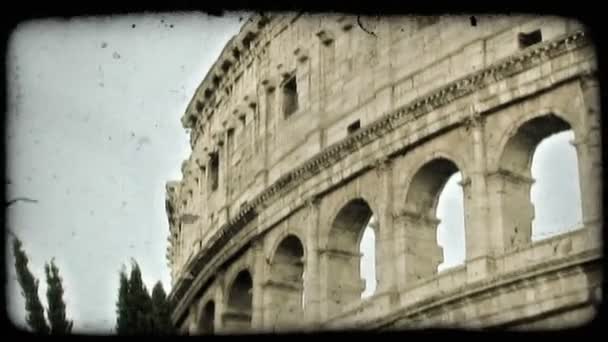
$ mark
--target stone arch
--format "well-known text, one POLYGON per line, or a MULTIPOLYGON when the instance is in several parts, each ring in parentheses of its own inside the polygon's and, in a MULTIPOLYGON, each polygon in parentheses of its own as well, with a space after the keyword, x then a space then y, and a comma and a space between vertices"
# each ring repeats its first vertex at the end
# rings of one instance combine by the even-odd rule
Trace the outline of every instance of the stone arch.
POLYGON ((253 300, 253 279, 251 274, 246 267, 238 271, 232 280, 227 287, 226 306, 223 318, 225 328, 230 331, 239 331, 251 328, 253 300))
POLYGON ((535 209, 530 196, 534 180, 531 173, 532 163, 535 152, 542 141, 556 134, 572 130, 576 138, 579 130, 568 117, 561 112, 547 109, 524 115, 511 125, 501 140, 499 154, 492 175, 494 188, 499 190, 499 201, 497 213, 501 230, 504 251, 508 251, 530 243, 532 235, 532 225, 535 215, 535 209))
POLYGON ((575 136, 580 136, 578 128, 569 117, 558 110, 546 108, 542 110, 523 115, 509 126, 502 137, 498 146, 499 156, 494 167, 496 171, 505 170, 517 173, 529 173, 533 154, 535 149, 541 141, 550 136, 571 129, 574 131, 575 136))
POLYGON ((437 230, 440 223, 436 216, 437 206, 440 196, 447 182, 451 177, 459 172, 465 177, 463 169, 450 158, 446 158, 447 154, 436 152, 423 160, 411 177, 407 185, 405 194, 404 209, 400 212, 399 235, 401 255, 405 258, 405 273, 406 283, 412 283, 432 276, 437 273, 438 266, 444 261, 443 249, 437 241, 437 230))
MULTIPOLYGON (((426 165, 435 160, 440 159, 444 159, 450 161, 461 172, 463 181, 468 179, 467 165, 463 159, 446 151, 441 150, 439 151, 435 151, 427 155, 423 158, 417 162, 412 165, 410 173, 405 178, 406 182, 402 183, 403 187, 403 198, 406 198, 411 186, 412 186, 412 181, 416 174, 426 165)), ((408 204, 405 200, 404 204, 408 204)))
POLYGON ((305 247, 300 238, 296 235, 291 233, 287 233, 280 238, 276 247, 272 252, 269 267, 269 277, 268 282, 265 288, 265 293, 271 302, 266 306, 269 311, 267 314, 273 328, 279 327, 284 328, 292 328, 298 325, 303 319, 304 315, 302 297, 304 289, 304 284, 303 277, 305 262, 305 247))
MULTIPOLYGON (((303 247, 307 244, 301 233, 293 229, 288 229, 280 232, 277 236, 273 238, 270 250, 269 251, 267 259, 271 261, 274 259, 275 255, 278 250, 280 244, 284 242, 285 238, 292 236, 299 240, 303 247)), ((304 255, 302 257, 305 261, 307 252, 305 247, 303 251, 304 255)))
POLYGON ((214 300, 210 299, 211 300, 207 300, 201 308, 198 315, 198 329, 199 333, 204 334, 214 334, 215 328, 215 316, 216 308, 214 300))
POLYGON ((364 232, 370 220, 374 214, 372 207, 361 197, 357 197, 346 202, 339 210, 331 222, 325 253, 327 262, 327 287, 328 309, 330 314, 338 313, 343 306, 360 300, 365 286, 360 276, 360 261, 362 255, 359 250, 361 240, 364 232))
MULTIPOLYGON (((337 205, 333 206, 328 216, 329 217, 328 222, 333 223, 338 217, 342 209, 354 200, 359 199, 365 202, 370 208, 373 213, 379 213, 378 209, 368 195, 367 195, 358 191, 352 196, 347 196, 339 201, 337 205)), ((320 240, 320 245, 328 249, 329 241, 329 237, 331 232, 332 226, 331 224, 326 225, 324 234, 321 235, 320 240)), ((381 226, 382 222, 378 221, 378 226, 381 226)), ((360 238, 358 242, 360 244, 360 238)), ((380 217, 377 218, 380 220, 380 217)))
POLYGON ((570 113, 559 108, 555 107, 543 107, 543 108, 520 115, 514 121, 509 124, 500 137, 496 146, 496 151, 499 151, 495 157, 490 156, 488 167, 489 170, 495 172, 499 170, 501 162, 501 157, 509 142, 517 133, 520 127, 531 120, 549 116, 554 116, 567 123, 574 132, 575 137, 582 136, 582 128, 576 120, 570 116, 570 113))

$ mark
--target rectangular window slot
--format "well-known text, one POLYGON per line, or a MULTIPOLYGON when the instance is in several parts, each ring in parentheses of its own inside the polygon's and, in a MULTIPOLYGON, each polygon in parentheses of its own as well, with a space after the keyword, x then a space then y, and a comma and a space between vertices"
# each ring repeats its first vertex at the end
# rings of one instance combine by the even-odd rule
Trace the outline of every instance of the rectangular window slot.
POLYGON ((228 146, 227 147, 229 151, 234 151, 236 146, 236 144, 234 140, 234 129, 232 128, 228 130, 227 139, 228 146))
POLYGON ((351 124, 347 127, 347 132, 349 135, 354 133, 360 129, 360 120, 357 120, 351 124))
POLYGON ((218 187, 219 173, 219 155, 218 153, 214 153, 212 154, 211 154, 209 170, 210 172, 210 185, 211 191, 215 191, 218 187))
POLYGON ((298 108, 298 104, 297 83, 295 75, 289 79, 285 82, 282 88, 283 100, 283 112, 285 119, 291 115, 296 112, 298 108))
POLYGON ((518 36, 519 45, 522 49, 541 42, 542 40, 542 34, 540 29, 527 33, 519 33, 518 36))

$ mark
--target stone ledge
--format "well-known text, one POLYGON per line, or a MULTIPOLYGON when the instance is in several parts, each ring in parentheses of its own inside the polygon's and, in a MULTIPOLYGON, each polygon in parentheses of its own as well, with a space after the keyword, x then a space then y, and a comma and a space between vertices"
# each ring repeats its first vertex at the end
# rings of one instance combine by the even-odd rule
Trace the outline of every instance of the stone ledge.
MULTIPOLYGON (((492 291, 510 292, 509 288, 515 287, 519 287, 521 282, 535 282, 537 278, 560 270, 574 267, 578 267, 583 264, 599 262, 601 257, 598 250, 585 253, 580 253, 574 261, 570 256, 561 260, 553 261, 524 270, 520 270, 509 274, 500 274, 475 284, 466 284, 467 288, 465 291, 459 288, 441 296, 442 299, 431 297, 410 304, 396 311, 374 321, 369 323, 369 328, 375 329, 388 326, 394 323, 398 320, 404 319, 404 312, 411 311, 406 315, 412 319, 426 311, 436 307, 442 307, 456 304, 462 298, 469 301, 468 297, 482 295, 480 296, 490 298, 493 296, 492 291)), ((402 293, 402 296, 407 295, 407 293, 402 293)), ((583 272, 579 268, 577 272, 583 272)))

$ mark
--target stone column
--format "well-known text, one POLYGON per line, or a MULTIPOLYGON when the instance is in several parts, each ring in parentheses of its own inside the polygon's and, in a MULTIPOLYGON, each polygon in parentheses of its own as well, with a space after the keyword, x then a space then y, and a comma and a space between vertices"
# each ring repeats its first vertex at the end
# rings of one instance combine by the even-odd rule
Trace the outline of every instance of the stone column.
POLYGON ((395 257, 394 240, 393 205, 394 201, 393 196, 393 164, 389 158, 378 161, 376 171, 380 180, 380 194, 378 204, 379 213, 376 213, 378 221, 378 228, 374 229, 376 239, 375 241, 376 263, 375 261, 377 285, 375 296, 388 295, 390 300, 391 295, 395 294, 397 290, 396 268, 395 257))
POLYGON ((324 253, 320 246, 318 246, 318 249, 314 251, 317 255, 318 259, 318 271, 319 283, 318 302, 320 314, 320 322, 322 323, 327 321, 329 317, 330 305, 328 296, 329 288, 328 278, 329 264, 329 258, 328 253, 324 253))
POLYGON ((229 197, 231 187, 230 174, 230 157, 231 159, 230 143, 228 143, 228 130, 224 130, 222 133, 223 137, 223 141, 220 142, 220 151, 221 149, 220 157, 220 161, 221 181, 220 185, 223 192, 223 206, 229 207, 229 197))
POLYGON ((200 206, 198 212, 200 216, 199 219, 199 226, 201 242, 201 246, 203 245, 203 241, 205 240, 208 229, 208 217, 207 194, 207 157, 205 157, 203 162, 199 160, 198 167, 200 173, 199 176, 200 181, 198 199, 200 206))
POLYGON ((251 247, 253 262, 253 272, 252 276, 253 284, 252 289, 253 293, 252 302, 252 317, 251 326, 253 331, 261 331, 264 327, 264 298, 265 294, 264 283, 266 278, 265 271, 265 258, 263 246, 263 240, 259 239, 252 243, 251 247))
POLYGON ((601 114, 599 92, 599 86, 597 78, 592 75, 581 77, 580 84, 582 94, 583 106, 580 113, 581 117, 583 136, 577 137, 573 144, 577 151, 583 222, 585 227, 589 232, 590 244, 596 244, 601 243, 602 239, 602 176, 603 172, 601 144, 600 117, 601 114))
POLYGON ((489 225, 490 238, 492 242, 491 248, 491 252, 496 255, 511 251, 515 249, 531 244, 532 222, 534 215, 534 207, 530 199, 530 190, 534 181, 529 175, 519 174, 506 170, 499 170, 487 175, 488 188, 492 205, 492 219, 489 225))
POLYGON ((467 126, 471 133, 473 158, 473 167, 468 172, 467 178, 462 180, 460 184, 463 189, 463 201, 465 221, 465 244, 467 269, 468 277, 473 279, 482 278, 492 271, 494 266, 493 259, 493 251, 490 239, 490 230, 497 228, 489 223, 489 200, 487 178, 487 166, 486 143, 484 137, 484 118, 475 113, 468 121, 467 126))
POLYGON ((442 249, 438 244, 436 239, 439 220, 419 213, 405 210, 397 214, 394 221, 395 229, 394 239, 396 246, 397 252, 395 260, 399 262, 398 276, 400 280, 398 284, 399 290, 402 291, 414 285, 419 281, 425 279, 436 274, 438 265, 442 262, 443 258, 442 249))
POLYGON ((305 260, 304 287, 304 294, 305 298, 304 305, 304 312, 307 329, 314 331, 321 321, 321 279, 323 275, 320 271, 318 248, 319 250, 319 237, 320 217, 319 213, 320 205, 320 198, 312 198, 307 201, 308 221, 306 229, 305 245, 307 259, 305 260))
POLYGON ((199 333, 198 326, 198 307, 197 303, 193 303, 190 308, 187 320, 188 320, 187 328, 188 332, 188 335, 193 336, 191 335, 196 335, 199 333))
POLYGON ((225 284, 225 271, 221 270, 217 270, 217 287, 216 291, 214 295, 215 308, 214 317, 214 333, 222 333, 224 330, 225 324, 224 326, 223 318, 226 311, 225 284))

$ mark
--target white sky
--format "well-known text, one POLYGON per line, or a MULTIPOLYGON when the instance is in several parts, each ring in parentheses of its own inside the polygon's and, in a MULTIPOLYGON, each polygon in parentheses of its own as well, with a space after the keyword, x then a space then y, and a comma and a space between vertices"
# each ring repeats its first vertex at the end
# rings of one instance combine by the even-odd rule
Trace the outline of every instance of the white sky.
MULTIPOLYGON (((165 258, 168 230, 164 204, 165 181, 181 178, 181 163, 190 153, 187 134, 181 126, 180 119, 194 91, 228 40, 241 26, 237 14, 221 18, 189 13, 36 21, 22 24, 14 33, 9 47, 8 180, 8 199, 23 196, 36 199, 38 203, 17 203, 8 209, 8 228, 21 238, 30 260, 30 268, 40 280, 39 296, 46 306, 43 264, 54 256, 64 281, 68 317, 74 318, 74 332, 108 332, 115 326, 115 309, 119 271, 133 256, 139 263, 148 289, 158 280, 162 281, 166 291, 170 292, 170 280, 165 258)), ((532 171, 538 180, 532 197, 546 200, 549 216, 537 207, 537 220, 543 231, 555 230, 556 225, 571 227, 579 221, 580 196, 575 182, 578 178, 572 159, 574 148, 566 143, 571 138, 563 134, 559 141, 566 151, 556 148, 560 143, 543 145, 543 164, 532 171)), ((448 184, 439 205, 438 216, 443 218, 438 240, 446 252, 446 265, 459 264, 464 256, 461 219, 459 222, 459 188, 454 177, 448 184)), ((8 296, 9 315, 15 323, 24 326, 24 302, 16 281, 11 248, 7 245, 8 296)), ((366 234, 363 239, 364 253, 363 268, 370 285, 366 295, 375 289, 374 267, 369 258, 374 234, 366 234)))
MULTIPOLYGON (((13 34, 9 49, 10 110, 8 116, 8 198, 25 196, 36 199, 38 203, 18 203, 10 207, 8 227, 20 237, 30 258, 30 267, 40 281, 39 297, 46 303, 43 263, 55 257, 64 281, 68 315, 74 318, 74 331, 107 332, 115 326, 115 307, 120 267, 134 257, 140 265, 148 289, 159 279, 169 292, 170 278, 165 258, 168 230, 164 203, 165 181, 181 178, 180 165, 190 152, 187 134, 181 126, 180 119, 194 91, 231 36, 239 31, 240 24, 237 13, 227 17, 213 17, 192 13, 180 14, 88 18, 36 21, 21 24, 13 34)), ((11 250, 7 247, 9 279, 7 303, 10 317, 21 325, 24 321, 24 304, 15 278, 11 250)))

